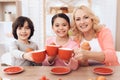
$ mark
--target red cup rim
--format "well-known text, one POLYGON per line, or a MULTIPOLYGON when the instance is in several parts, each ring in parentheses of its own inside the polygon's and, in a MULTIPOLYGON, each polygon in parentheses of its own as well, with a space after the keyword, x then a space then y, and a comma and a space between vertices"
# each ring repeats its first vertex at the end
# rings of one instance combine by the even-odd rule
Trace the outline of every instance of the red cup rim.
POLYGON ((48 45, 46 46, 56 47, 60 47, 60 45, 48 45))
POLYGON ((71 50, 72 52, 72 49, 68 48, 58 48, 61 50, 71 50))
POLYGON ((43 49, 41 50, 36 50, 32 52, 43 52, 47 50, 43 49))

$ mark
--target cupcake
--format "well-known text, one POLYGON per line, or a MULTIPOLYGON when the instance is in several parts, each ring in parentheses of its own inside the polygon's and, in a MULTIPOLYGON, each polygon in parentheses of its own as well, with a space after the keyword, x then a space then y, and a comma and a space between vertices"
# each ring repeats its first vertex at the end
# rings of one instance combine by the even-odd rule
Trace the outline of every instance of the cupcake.
POLYGON ((49 44, 51 45, 56 45, 54 42, 52 43, 49 44))
POLYGON ((83 42, 81 46, 82 51, 83 50, 87 50, 90 51, 91 49, 90 44, 87 42, 83 42))
MULTIPOLYGON (((90 51, 91 49, 91 48, 88 42, 83 42, 81 45, 81 50, 85 50, 90 51)), ((88 60, 83 60, 85 61, 81 61, 81 66, 88 66, 89 64, 88 65, 88 60)))

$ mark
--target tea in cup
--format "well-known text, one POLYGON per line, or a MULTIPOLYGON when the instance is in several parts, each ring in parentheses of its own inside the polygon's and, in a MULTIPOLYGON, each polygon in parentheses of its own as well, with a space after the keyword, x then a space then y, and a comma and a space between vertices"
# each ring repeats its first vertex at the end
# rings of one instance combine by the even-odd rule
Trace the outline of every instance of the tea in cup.
POLYGON ((70 60, 71 57, 74 56, 73 50, 69 48, 59 48, 58 55, 60 59, 65 60, 70 60))
POLYGON ((32 57, 34 61, 34 62, 38 63, 42 63, 45 59, 46 55, 46 51, 44 50, 39 50, 37 51, 33 51, 32 53, 32 57))
POLYGON ((46 47, 46 51, 48 56, 56 56, 58 53, 58 48, 61 46, 57 45, 47 45, 46 47))

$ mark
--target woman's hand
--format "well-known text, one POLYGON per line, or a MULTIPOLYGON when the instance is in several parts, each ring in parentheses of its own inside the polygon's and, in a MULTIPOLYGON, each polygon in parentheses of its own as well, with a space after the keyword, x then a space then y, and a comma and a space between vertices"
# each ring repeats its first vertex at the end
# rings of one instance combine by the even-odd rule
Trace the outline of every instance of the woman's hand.
POLYGON ((75 56, 73 57, 77 60, 79 60, 83 58, 83 54, 81 53, 81 49, 79 47, 78 49, 74 49, 75 56))
POLYGON ((82 50, 79 48, 80 49, 76 49, 74 50, 75 56, 74 57, 77 61, 78 59, 79 64, 83 66, 88 66, 88 58, 87 57, 88 51, 84 50, 82 50))

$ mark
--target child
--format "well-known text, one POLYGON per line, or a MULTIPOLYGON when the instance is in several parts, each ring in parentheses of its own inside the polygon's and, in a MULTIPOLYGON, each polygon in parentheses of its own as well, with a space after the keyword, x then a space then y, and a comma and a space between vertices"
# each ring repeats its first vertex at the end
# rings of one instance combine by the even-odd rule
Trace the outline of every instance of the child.
MULTIPOLYGON (((46 40, 46 45, 49 45, 55 43, 53 44, 59 45, 64 48, 72 48, 70 49, 78 48, 78 46, 76 42, 75 42, 69 37, 68 32, 70 28, 70 22, 69 18, 66 14, 62 13, 58 13, 60 14, 57 14, 52 17, 52 28, 54 32, 56 35, 56 37, 53 37, 46 40)), ((66 66, 66 65, 73 69, 73 70, 77 69, 78 64, 79 63, 72 58, 70 61, 66 61, 69 63, 67 65, 64 60, 63 62, 62 60, 57 57, 59 56, 53 56, 55 57, 48 56, 43 64, 43 65, 47 65, 62 66, 66 66)))
POLYGON ((14 21, 16 22, 13 22, 12 27, 12 33, 14 37, 14 38, 17 40, 13 42, 10 47, 10 51, 9 53, 11 56, 11 61, 12 59, 11 64, 12 65, 26 66, 35 65, 42 65, 40 64, 36 64, 30 61, 34 61, 33 60, 31 56, 31 52, 29 51, 38 50, 38 46, 33 42, 28 40, 33 36, 34 32, 34 26, 32 22, 29 18, 22 16, 19 17, 14 21))

